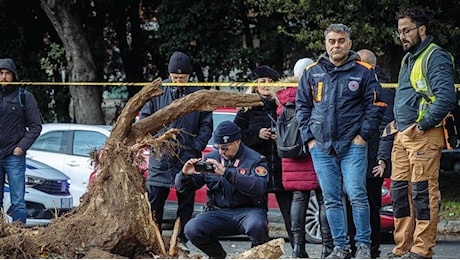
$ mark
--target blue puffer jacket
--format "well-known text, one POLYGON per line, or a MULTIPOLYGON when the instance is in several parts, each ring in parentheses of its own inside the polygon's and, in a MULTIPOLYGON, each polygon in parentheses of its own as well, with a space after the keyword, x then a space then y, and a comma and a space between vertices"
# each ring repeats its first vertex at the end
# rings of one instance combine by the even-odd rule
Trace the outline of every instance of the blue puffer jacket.
POLYGON ((299 84, 296 100, 296 116, 304 143, 315 138, 317 147, 326 154, 343 153, 348 149, 354 137, 359 134, 366 142, 375 130, 377 132, 386 105, 381 99, 381 84, 377 81, 371 66, 359 62, 359 56, 354 52, 350 52, 349 56, 345 63, 337 67, 329 61, 328 53, 322 54, 317 63, 312 66, 303 74, 299 84))
MULTIPOLYGON (((436 98, 436 99, 429 107, 423 119, 418 123, 421 129, 426 130, 432 128, 441 122, 445 115, 455 107, 456 97, 453 75, 453 64, 450 56, 444 49, 438 49, 433 52, 428 63, 427 77, 429 88, 436 98)), ((433 42, 433 37, 429 36, 413 50, 409 52, 409 55, 402 67, 400 71, 399 80, 395 98, 394 114, 398 131, 404 131, 406 128, 415 123, 418 116, 418 107, 419 101, 422 97, 417 94, 410 81, 410 74, 415 62, 417 58, 429 44, 433 42)))
MULTIPOLYGON (((173 187, 175 174, 181 170, 184 163, 191 158, 201 158, 201 151, 205 149, 206 145, 212 134, 213 128, 212 112, 193 112, 183 116, 168 126, 160 130, 154 134, 159 134, 163 133, 169 129, 174 128, 183 130, 181 135, 177 137, 181 145, 175 153, 177 155, 164 154, 159 158, 151 156, 149 162, 149 172, 147 182, 152 185, 159 187, 173 187)), ((170 87, 162 86, 163 95, 153 98, 144 105, 140 112, 140 119, 145 118, 173 102, 176 99, 202 89, 201 87, 184 87, 182 94, 180 87, 170 87)), ((169 79, 163 82, 171 82, 169 79)))

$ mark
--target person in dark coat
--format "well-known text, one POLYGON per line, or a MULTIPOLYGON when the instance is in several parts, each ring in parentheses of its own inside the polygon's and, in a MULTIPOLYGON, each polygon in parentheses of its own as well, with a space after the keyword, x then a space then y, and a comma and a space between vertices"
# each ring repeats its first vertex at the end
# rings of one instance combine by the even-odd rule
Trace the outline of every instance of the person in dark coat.
MULTIPOLYGON (((27 212, 25 198, 25 186, 26 152, 38 137, 40 134, 42 127, 40 112, 36 101, 34 97, 30 92, 20 89, 18 85, 2 84, 0 86, 0 206, 3 210, 3 202, 5 179, 5 175, 8 179, 12 208, 11 214, 13 222, 19 221, 25 224, 27 217, 27 212)), ((18 72, 14 60, 9 58, 0 59, 0 82, 5 83, 17 81, 19 80, 18 72)))
POLYGON ((242 234, 248 235, 253 247, 265 243, 269 240, 266 201, 265 197, 268 179, 267 161, 265 157, 242 143, 241 138, 241 129, 234 123, 230 121, 223 121, 217 128, 214 133, 215 150, 207 154, 203 159, 199 158, 190 159, 184 165, 182 169, 176 176, 175 180, 176 188, 179 193, 188 194, 207 184, 207 208, 204 212, 192 218, 185 226, 185 235, 192 243, 210 257, 222 259, 226 257, 226 253, 219 241, 219 236, 226 236, 242 234), (211 165, 198 171, 196 167, 197 163, 207 163, 211 165))
MULTIPOLYGON (((149 162, 148 176, 146 186, 152 211, 154 212, 156 222, 161 230, 161 225, 163 221, 163 214, 165 203, 171 188, 174 184, 174 178, 177 172, 181 170, 185 162, 192 158, 201 157, 201 153, 205 148, 212 134, 213 127, 212 112, 193 112, 181 117, 169 125, 160 130, 156 134, 162 134, 168 130, 174 128, 183 130, 177 138, 180 145, 173 155, 168 152, 162 153, 160 158, 156 158, 156 153, 152 152, 149 162)), ((173 87, 161 86, 163 94, 153 98, 146 103, 140 112, 140 121, 170 104, 175 100, 204 88, 198 87, 173 86, 173 87)), ((174 52, 170 59, 168 67, 170 77, 165 82, 183 83, 188 82, 192 69, 189 57, 185 53, 179 52, 174 52)), ((187 194, 181 193, 177 193, 178 201, 178 206, 177 215, 180 219, 181 225, 180 242, 179 246, 187 251, 186 244, 187 240, 183 232, 185 224, 193 215, 195 191, 187 194)))
MULTIPOLYGON (((252 107, 248 108, 247 107, 239 109, 234 121, 241 129, 242 135, 242 142, 246 145, 260 153, 267 158, 269 171, 269 182, 267 190, 270 193, 274 193, 278 202, 290 240, 293 241, 291 226, 290 210, 292 198, 292 192, 285 190, 282 184, 282 178, 281 159, 278 155, 277 150, 275 129, 277 117, 276 111, 277 107, 277 103, 270 86, 251 86, 246 93, 257 93, 263 103, 263 106, 252 107)), ((258 83, 270 83, 279 80, 280 75, 273 69, 265 64, 256 68, 253 72, 254 81, 258 83)))
MULTIPOLYGON (((293 238, 290 242, 293 248, 292 253, 292 258, 309 258, 305 248, 306 240, 306 231, 305 227, 306 213, 310 198, 310 192, 317 189, 320 193, 319 184, 310 154, 305 156, 296 158, 281 158, 282 162, 282 182, 284 189, 293 193, 292 201, 290 210, 291 224, 291 230, 293 238)), ((297 91, 297 87, 288 87, 284 88, 276 88, 276 98, 278 102, 277 115, 281 114, 285 105, 289 103, 295 104, 295 99, 297 91)), ((291 82, 298 83, 301 74, 307 66, 313 63, 313 60, 306 58, 298 61, 294 68, 294 76, 283 79, 282 82, 291 82)), ((320 212, 325 209, 320 207, 320 212)), ((334 247, 331 245, 330 250, 334 247)), ((332 237, 330 240, 332 245, 332 237)))
MULTIPOLYGON (((391 151, 393 139, 393 135, 389 135, 385 137, 381 137, 385 126, 394 120, 393 109, 395 90, 391 88, 382 88, 382 99, 387 105, 379 127, 379 131, 370 137, 368 141, 368 163, 366 181, 366 187, 370 210, 371 238, 371 258, 378 258, 380 255, 380 243, 381 229, 380 225, 381 193, 384 178, 389 178, 391 173, 391 151)), ((371 50, 363 49, 357 52, 362 61, 369 63, 374 68, 376 76, 380 82, 389 82, 388 78, 377 64, 377 59, 375 55, 371 50)), ((353 222, 353 217, 351 213, 351 206, 347 202, 347 211, 349 234, 353 253, 356 249, 353 242, 356 231, 353 222)))
POLYGON ((334 250, 327 258, 350 258, 350 243, 348 239, 343 190, 345 190, 351 201, 355 227, 358 231, 355 237, 357 249, 355 258, 370 258, 371 232, 369 220, 369 206, 366 191, 367 151, 367 142, 371 135, 377 131, 386 105, 381 99, 381 87, 370 64, 360 61, 358 55, 352 51, 351 29, 343 24, 331 24, 324 32, 325 45, 326 51, 314 65, 308 67, 301 77, 296 98, 296 116, 304 143, 308 148, 311 155, 324 197, 328 222, 333 236, 334 250))

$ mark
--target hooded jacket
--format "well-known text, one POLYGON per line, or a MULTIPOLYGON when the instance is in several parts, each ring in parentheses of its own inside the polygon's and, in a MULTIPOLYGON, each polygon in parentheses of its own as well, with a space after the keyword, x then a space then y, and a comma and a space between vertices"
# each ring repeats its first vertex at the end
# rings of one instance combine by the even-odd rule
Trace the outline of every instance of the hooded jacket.
MULTIPOLYGON (((149 160, 149 172, 147 182, 158 187, 172 187, 174 183, 175 174, 181 170, 184 163, 191 158, 202 158, 201 151, 204 150, 212 134, 213 128, 212 112, 204 111, 206 112, 192 112, 181 117, 166 127, 158 131, 157 134, 161 134, 172 128, 180 129, 184 131, 177 137, 181 146, 175 151, 176 155, 172 155, 168 153, 163 153, 160 159, 154 156, 151 156, 149 160)), ((201 87, 186 87, 182 89, 178 87, 170 87, 162 86, 163 94, 148 101, 140 111, 140 119, 146 118, 157 111, 165 107, 177 99, 181 97, 202 89, 201 87)), ((163 82, 172 82, 168 79, 163 82)))
MULTIPOLYGON (((42 128, 40 112, 36 101, 33 95, 29 92, 25 91, 25 102, 24 106, 20 106, 19 91, 19 87, 16 85, 0 85, 0 158, 2 159, 12 154, 15 147, 21 147, 24 153, 25 153, 39 136, 42 128)), ((7 69, 13 72, 15 80, 19 79, 16 67, 14 61, 8 58, 6 59, 0 59, 0 69, 7 69)))
POLYGON ((368 140, 374 131, 377 131, 386 105, 381 99, 381 93, 382 89, 370 65, 360 62, 359 56, 351 50, 348 57, 343 64, 337 67, 329 61, 327 53, 321 56, 316 64, 310 66, 303 74, 300 81, 296 98, 296 116, 304 143, 315 138, 318 148, 326 154, 338 154, 347 151, 354 137, 359 134, 364 140, 368 140))

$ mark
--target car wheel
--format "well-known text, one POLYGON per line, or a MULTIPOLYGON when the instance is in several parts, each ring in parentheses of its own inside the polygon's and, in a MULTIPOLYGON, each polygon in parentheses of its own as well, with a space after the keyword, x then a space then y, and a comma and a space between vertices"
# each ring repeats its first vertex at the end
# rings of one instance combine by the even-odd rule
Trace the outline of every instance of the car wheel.
POLYGON ((320 225, 319 216, 319 204, 316 196, 314 192, 311 192, 310 198, 306 214, 305 228, 306 232, 306 241, 310 243, 315 243, 317 244, 322 242, 320 225))

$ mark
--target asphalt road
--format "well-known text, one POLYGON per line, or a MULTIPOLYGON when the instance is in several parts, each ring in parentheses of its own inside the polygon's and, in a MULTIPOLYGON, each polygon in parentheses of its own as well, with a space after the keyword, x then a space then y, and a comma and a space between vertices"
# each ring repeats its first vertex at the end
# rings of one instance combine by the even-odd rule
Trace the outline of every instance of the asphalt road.
MULTIPOLYGON (((439 235, 435 249, 434 259, 456 259, 460 258, 460 236, 451 236, 439 235)), ((220 241, 227 252, 227 259, 235 255, 250 249, 250 241, 243 237, 228 239, 221 239, 220 241)), ((383 236, 384 241, 381 247, 381 258, 386 258, 387 253, 391 252, 394 245, 391 236, 383 236)), ((306 248, 310 258, 314 258, 319 259, 321 252, 321 244, 307 244, 306 248)), ((200 255, 204 258, 208 257, 189 242, 187 245, 191 251, 190 255, 200 255)), ((288 241, 286 241, 284 254, 281 258, 288 259, 286 258, 291 258, 292 249, 288 241)))

